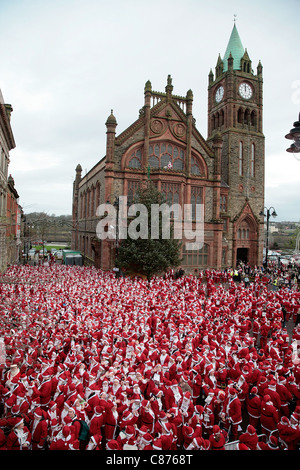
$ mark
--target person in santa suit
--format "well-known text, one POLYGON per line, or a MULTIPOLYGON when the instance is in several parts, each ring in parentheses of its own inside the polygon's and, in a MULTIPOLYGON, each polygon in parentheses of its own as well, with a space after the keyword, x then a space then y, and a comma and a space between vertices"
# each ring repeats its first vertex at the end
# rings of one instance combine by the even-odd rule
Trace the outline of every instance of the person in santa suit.
POLYGON ((209 438, 209 437, 212 432, 213 427, 215 423, 215 414, 214 405, 215 401, 213 393, 211 395, 210 391, 205 401, 203 408, 203 416, 202 425, 203 435, 209 438))
POLYGON ((162 432, 160 436, 159 436, 161 440, 162 444, 162 450, 166 451, 167 450, 176 450, 176 441, 174 438, 173 431, 173 427, 171 423, 167 422, 162 427, 162 432))
POLYGON ((189 421, 192 416, 194 412, 195 407, 194 406, 191 393, 187 391, 183 394, 181 403, 179 405, 179 411, 181 414, 183 422, 186 423, 189 421))
POLYGON ((280 421, 278 424, 278 438, 282 448, 288 450, 297 450, 300 442, 300 429, 296 426, 292 426, 290 421, 287 416, 282 416, 280 421))
POLYGON ((219 366, 215 373, 216 378, 217 382, 217 387, 222 389, 224 390, 226 386, 227 382, 227 370, 225 366, 225 362, 220 361, 219 364, 219 366))
POLYGON ((88 444, 85 450, 89 450, 87 451, 94 450, 102 450, 101 444, 102 442, 102 436, 101 434, 97 434, 91 436, 88 444))
POLYGON ((231 385, 228 391, 228 396, 225 398, 223 412, 225 415, 225 420, 228 421, 230 429, 229 428, 228 434, 233 436, 233 440, 238 440, 238 427, 242 422, 242 412, 240 399, 238 397, 235 387, 231 385))
POLYGON ((145 432, 145 433, 137 435, 136 444, 137 444, 138 450, 153 450, 152 443, 153 439, 151 435, 150 434, 145 432))
POLYGON ((292 395, 292 399, 289 405, 289 413, 293 410, 296 405, 300 405, 300 390, 299 385, 295 379, 294 375, 290 375, 287 379, 286 386, 289 391, 292 395))
POLYGON ((31 434, 27 427, 24 425, 24 421, 22 417, 19 417, 16 421, 12 430, 9 434, 7 438, 6 443, 7 450, 29 450, 31 443, 31 434))
POLYGON ((146 426, 147 430, 151 435, 154 431, 155 419, 155 414, 151 406, 151 402, 147 400, 143 400, 141 404, 141 407, 139 411, 140 415, 140 420, 141 426, 146 426))
POLYGON ((241 434, 239 437, 239 441, 244 444, 251 450, 256 450, 258 441, 258 436, 256 432, 256 430, 253 426, 249 424, 247 427, 246 432, 241 434))
POLYGON ((278 412, 271 399, 270 395, 266 394, 263 398, 262 400, 261 413, 260 421, 263 432, 268 436, 272 433, 276 431, 277 431, 277 427, 279 419, 278 412))
POLYGON ((260 323, 256 317, 253 321, 252 330, 254 341, 254 346, 257 346, 258 344, 258 338, 260 331, 260 323))
POLYGON ((264 311, 263 316, 263 317, 261 321, 260 338, 260 348, 263 349, 264 349, 267 343, 267 340, 270 329, 270 322, 266 319, 266 315, 264 311))
POLYGON ((192 369, 191 373, 192 377, 191 376, 192 388, 192 396, 194 405, 198 404, 198 403, 200 399, 202 388, 202 379, 200 371, 200 367, 199 365, 195 365, 192 369))
POLYGON ((235 389, 236 387, 238 397, 241 403, 242 409, 242 411, 245 407, 245 404, 246 398, 248 394, 249 388, 249 386, 244 376, 242 375, 241 375, 235 384, 235 389))
MULTIPOLYGON (((154 436, 159 435, 163 432, 162 431, 163 424, 168 422, 168 415, 166 412, 162 411, 161 411, 157 417, 156 422, 155 420, 154 432, 153 434, 154 436)), ((147 427, 146 429, 143 425, 141 428, 142 429, 144 428, 147 432, 147 427)))
POLYGON ((270 378, 267 386, 264 390, 264 395, 269 395, 273 404, 278 412, 280 411, 281 407, 281 401, 280 396, 276 389, 276 382, 272 375, 270 378))
POLYGON ((199 424, 194 428, 191 426, 183 425, 182 432, 182 441, 183 439, 182 446, 183 450, 187 450, 194 439, 203 437, 202 436, 202 432, 201 425, 199 424))
POLYGON ((40 404, 41 408, 46 409, 50 402, 52 397, 52 388, 53 388, 50 374, 46 371, 45 371, 43 375, 40 378, 40 384, 38 388, 40 396, 40 404))
POLYGON ((291 402, 293 397, 291 393, 286 386, 287 381, 285 377, 281 376, 279 376, 276 386, 276 390, 278 393, 280 398, 281 404, 280 411, 281 415, 288 416, 289 416, 289 406, 291 402))
POLYGON ((17 361, 13 361, 10 366, 10 368, 6 375, 5 382, 5 387, 11 390, 15 387, 15 385, 19 382, 21 374, 19 366, 17 361))
POLYGON ((74 439, 72 435, 70 426, 65 425, 57 435, 55 439, 52 442, 49 448, 50 452, 52 450, 72 450, 75 448, 75 444, 74 439))
POLYGON ((258 427, 261 414, 261 398, 258 393, 258 389, 255 385, 254 387, 252 387, 246 398, 246 408, 249 418, 249 424, 253 426, 256 430, 258 427))
POLYGON ((184 394, 183 396, 183 392, 176 379, 174 379, 171 384, 171 388, 170 386, 171 391, 170 398, 166 404, 166 408, 169 409, 173 407, 174 406, 178 406, 181 404, 184 394))
POLYGON ((227 437, 227 433, 225 430, 221 430, 219 426, 214 424, 211 435, 209 436, 210 448, 212 450, 225 450, 225 446, 227 437))
POLYGON ((96 406, 94 409, 94 413, 91 418, 89 424, 90 434, 91 436, 96 435, 101 435, 102 427, 104 424, 105 417, 103 408, 100 406, 96 406))
POLYGON ((117 410, 117 404, 110 400, 106 402, 108 403, 107 404, 105 416, 105 422, 104 426, 105 432, 105 436, 106 442, 112 440, 116 437, 118 422, 118 418, 119 418, 117 410))
POLYGON ((163 407, 163 391, 155 387, 150 394, 150 398, 149 399, 151 406, 152 409, 156 417, 157 417, 160 412, 162 411, 163 407))
POLYGON ((31 445, 31 450, 43 450, 45 447, 48 434, 48 422, 46 413, 39 407, 34 410, 33 416, 33 420, 31 424, 31 428, 30 429, 32 438, 31 445))
POLYGON ((50 424, 48 428, 47 445, 47 447, 45 448, 49 449, 51 445, 52 442, 56 439, 59 432, 61 431, 62 427, 59 421, 55 418, 51 420, 49 420, 49 422, 50 424))
POLYGON ((276 436, 272 435, 270 435, 267 442, 261 441, 258 442, 257 446, 257 450, 280 450, 280 448, 278 444, 278 440, 276 436))
POLYGON ((168 411, 167 415, 169 423, 172 425, 173 431, 174 448, 181 448, 182 442, 182 430, 183 422, 181 414, 178 409, 177 407, 173 407, 168 411))

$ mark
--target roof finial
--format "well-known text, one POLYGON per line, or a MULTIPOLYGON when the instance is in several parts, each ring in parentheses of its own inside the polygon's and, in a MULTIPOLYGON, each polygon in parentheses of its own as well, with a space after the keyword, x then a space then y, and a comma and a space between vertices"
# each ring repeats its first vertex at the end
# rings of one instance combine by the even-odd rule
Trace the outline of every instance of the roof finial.
POLYGON ((237 14, 234 14, 234 18, 233 22, 234 20, 234 26, 236 24, 237 18, 237 14))

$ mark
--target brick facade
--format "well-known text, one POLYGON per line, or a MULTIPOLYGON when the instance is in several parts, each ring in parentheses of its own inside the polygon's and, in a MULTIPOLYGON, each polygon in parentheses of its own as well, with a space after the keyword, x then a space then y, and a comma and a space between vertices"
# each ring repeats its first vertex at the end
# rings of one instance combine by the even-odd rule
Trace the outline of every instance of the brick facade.
POLYGON ((1 91, 0 92, 0 272, 4 270, 10 261, 7 251, 7 232, 8 228, 7 211, 7 205, 9 189, 8 184, 8 169, 10 158, 9 153, 15 146, 15 142, 10 123, 12 108, 9 104, 5 104, 1 91))
POLYGON ((190 89, 185 96, 174 95, 172 80, 169 75, 164 93, 153 91, 149 80, 144 86, 144 105, 140 110, 138 119, 121 134, 116 135, 117 122, 112 111, 106 122, 107 141, 105 157, 83 176, 81 166, 77 165, 73 191, 73 232, 72 247, 81 251, 85 256, 86 262, 103 269, 111 269, 114 265, 116 240, 99 240, 96 235, 96 228, 99 218, 96 213, 98 205, 107 202, 114 203, 116 197, 126 195, 131 201, 139 187, 145 183, 149 177, 170 203, 189 204, 203 203, 205 212, 204 223, 204 247, 198 252, 189 252, 183 249, 183 266, 187 273, 206 267, 221 268, 235 265, 239 258, 252 264, 261 264, 263 245, 263 221, 259 215, 264 203, 264 137, 262 133, 262 68, 260 64, 256 76, 248 66, 251 61, 246 53, 241 61, 241 70, 234 69, 229 56, 227 71, 219 58, 216 69, 216 77, 209 73, 208 100, 208 138, 204 139, 197 129, 193 115, 193 94, 190 89), (252 88, 252 98, 242 98, 239 93, 240 83, 246 81, 252 88), (225 91, 218 103, 215 98, 216 92, 221 85, 225 91))

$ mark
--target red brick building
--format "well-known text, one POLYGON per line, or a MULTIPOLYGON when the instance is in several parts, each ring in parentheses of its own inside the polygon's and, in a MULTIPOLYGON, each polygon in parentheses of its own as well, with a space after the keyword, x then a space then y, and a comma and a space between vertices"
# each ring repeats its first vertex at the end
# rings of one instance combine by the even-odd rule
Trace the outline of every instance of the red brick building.
POLYGON ((206 140, 196 128, 193 112, 193 94, 190 89, 183 97, 173 93, 172 79, 169 75, 164 92, 153 91, 150 81, 146 83, 144 90, 144 103, 137 120, 116 136, 117 121, 112 112, 106 123, 107 144, 105 156, 83 177, 81 165, 77 165, 73 191, 73 231, 72 248, 82 252, 87 262, 105 270, 114 267, 115 240, 99 240, 96 234, 96 228, 99 218, 95 213, 99 204, 107 202, 113 203, 118 195, 127 196, 130 204, 140 186, 150 178, 161 192, 165 194, 168 203, 191 204, 193 209, 196 204, 204 204, 204 246, 199 250, 187 251, 183 243, 183 266, 187 273, 207 267, 221 268, 236 265, 238 259, 253 265, 262 264, 263 242, 263 218, 259 215, 264 205, 264 137, 262 131, 262 67, 259 62, 255 75, 247 50, 243 47, 235 24, 223 59, 219 56, 214 73, 210 70, 208 82, 208 135, 206 140))
POLYGON ((9 197, 8 172, 8 168, 10 160, 9 151, 16 147, 10 121, 11 117, 12 109, 11 105, 5 103, 0 89, 0 272, 4 270, 10 260, 7 253, 7 231, 9 230, 7 222, 7 202, 9 197))

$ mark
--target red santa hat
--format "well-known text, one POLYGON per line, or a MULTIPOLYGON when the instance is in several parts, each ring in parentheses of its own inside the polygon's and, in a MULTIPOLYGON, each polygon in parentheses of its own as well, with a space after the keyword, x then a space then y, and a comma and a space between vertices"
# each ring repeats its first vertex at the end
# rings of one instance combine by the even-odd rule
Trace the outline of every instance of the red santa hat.
POLYGON ((18 427, 20 424, 24 422, 23 418, 21 417, 17 417, 15 421, 14 422, 14 428, 18 427))
POLYGON ((247 429, 248 434, 252 435, 256 433, 256 432, 255 428, 251 425, 249 425, 248 424, 247 429))
POLYGON ((120 447, 118 442, 116 441, 118 440, 111 440, 107 442, 106 447, 107 450, 120 450, 120 447))
POLYGON ((102 438, 101 434, 96 434, 91 436, 91 440, 94 445, 98 445, 101 444, 102 440, 102 438))

